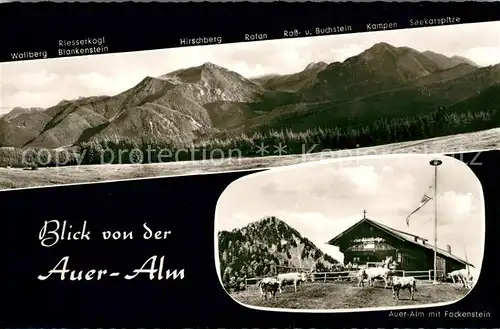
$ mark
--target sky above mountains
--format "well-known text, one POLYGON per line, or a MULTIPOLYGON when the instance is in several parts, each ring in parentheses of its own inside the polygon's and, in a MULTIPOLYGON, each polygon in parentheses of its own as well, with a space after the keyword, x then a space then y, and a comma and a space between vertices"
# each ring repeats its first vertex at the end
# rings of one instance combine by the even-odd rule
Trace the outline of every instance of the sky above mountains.
POLYGON ((421 51, 429 50, 448 56, 458 55, 468 58, 482 66, 500 63, 500 22, 481 23, 456 25, 437 27, 325 36, 310 38, 272 40, 258 42, 175 48, 159 50, 32 61, 4 63, 0 65, 2 91, 0 95, 0 114, 10 111, 14 107, 49 107, 64 99, 101 95, 114 95, 134 86, 146 76, 158 76, 174 70, 200 65, 205 62, 211 62, 241 74, 246 77, 253 77, 267 74, 288 74, 300 71, 312 62, 324 61, 328 63, 345 60, 380 42, 385 42, 395 46, 406 46, 421 51))

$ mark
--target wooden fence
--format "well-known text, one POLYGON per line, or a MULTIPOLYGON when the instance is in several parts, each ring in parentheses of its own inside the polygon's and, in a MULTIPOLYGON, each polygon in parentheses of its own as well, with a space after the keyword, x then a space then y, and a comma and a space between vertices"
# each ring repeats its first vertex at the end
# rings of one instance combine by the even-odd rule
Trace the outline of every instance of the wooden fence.
MULTIPOLYGON (((313 273, 315 282, 322 282, 322 283, 338 281, 348 279, 357 279, 357 271, 340 271, 338 272, 319 272, 313 273)), ((412 276, 416 279, 420 281, 427 282, 432 282, 434 279, 433 274, 435 270, 415 271, 395 270, 395 275, 400 276, 412 276)), ((258 283, 258 281, 262 279, 262 277, 257 278, 245 278, 245 287, 258 283)), ((438 277, 440 277, 445 273, 439 273, 443 271, 438 271, 438 277)))
POLYGON ((301 267, 292 266, 278 265, 273 265, 275 264, 271 265, 273 273, 277 274, 290 272, 303 271, 309 271, 310 269, 311 268, 301 267), (284 270, 285 271, 280 271, 280 270, 284 270))

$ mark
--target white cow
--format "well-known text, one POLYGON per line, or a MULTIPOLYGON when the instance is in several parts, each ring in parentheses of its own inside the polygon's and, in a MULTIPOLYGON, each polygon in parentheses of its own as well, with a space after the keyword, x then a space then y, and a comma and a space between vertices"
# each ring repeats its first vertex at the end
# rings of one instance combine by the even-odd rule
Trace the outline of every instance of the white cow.
POLYGON ((276 297, 276 293, 279 288, 279 281, 274 277, 266 277, 268 278, 263 278, 258 284, 260 292, 261 298, 263 298, 267 300, 267 296, 269 292, 270 293, 270 297, 274 298, 276 297))
POLYGON ((373 279, 380 279, 384 280, 384 288, 387 288, 389 283, 389 278, 393 271, 387 268, 374 267, 365 269, 365 273, 366 273, 369 285, 369 286, 373 287, 374 285, 373 279))
POLYGON ((403 290, 408 289, 410 294, 410 300, 414 301, 414 294, 416 290, 417 292, 416 285, 416 281, 414 277, 407 277, 393 276, 392 279, 392 283, 393 298, 395 298, 399 301, 399 294, 400 290, 403 290))
POLYGON ((357 286, 360 287, 364 287, 364 281, 367 277, 367 274, 365 268, 363 268, 357 272, 356 277, 358 282, 357 286))
POLYGON ((456 270, 451 272, 447 274, 447 277, 452 279, 454 284, 455 283, 462 283, 463 287, 470 288, 471 288, 471 281, 473 280, 472 276, 467 269, 459 269, 461 270, 456 270))
POLYGON ((373 287, 374 285, 373 280, 376 279, 380 279, 384 280, 385 286, 384 284, 384 288, 388 288, 389 278, 394 272, 389 267, 389 265, 392 261, 392 257, 388 257, 384 262, 384 263, 383 267, 376 267, 366 268, 365 271, 368 280, 369 286, 373 287))
POLYGON ((305 272, 295 272, 278 274, 277 279, 279 283, 279 290, 281 294, 283 286, 288 285, 293 285, 294 287, 295 292, 297 292, 297 286, 301 283, 306 282, 309 278, 312 282, 313 281, 312 270, 307 273, 305 272))

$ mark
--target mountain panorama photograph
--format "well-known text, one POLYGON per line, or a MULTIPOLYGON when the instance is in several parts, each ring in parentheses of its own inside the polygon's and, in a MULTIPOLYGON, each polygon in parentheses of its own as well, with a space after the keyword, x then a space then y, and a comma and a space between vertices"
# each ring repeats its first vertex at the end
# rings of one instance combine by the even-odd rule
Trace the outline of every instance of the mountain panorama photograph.
POLYGON ((437 153, 492 149, 499 147, 500 53, 500 21, 436 27, 192 47, 9 63, 2 63, 2 91, 0 98, 0 189, 27 187, 279 166, 330 157, 401 152, 437 153))

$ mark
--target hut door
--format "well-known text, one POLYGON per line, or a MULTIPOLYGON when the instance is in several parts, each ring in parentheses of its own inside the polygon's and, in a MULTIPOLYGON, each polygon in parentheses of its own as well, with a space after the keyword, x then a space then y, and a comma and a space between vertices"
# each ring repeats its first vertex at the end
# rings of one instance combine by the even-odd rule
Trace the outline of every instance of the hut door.
POLYGON ((437 276, 440 277, 446 274, 446 263, 445 259, 442 258, 438 256, 437 261, 437 276))

